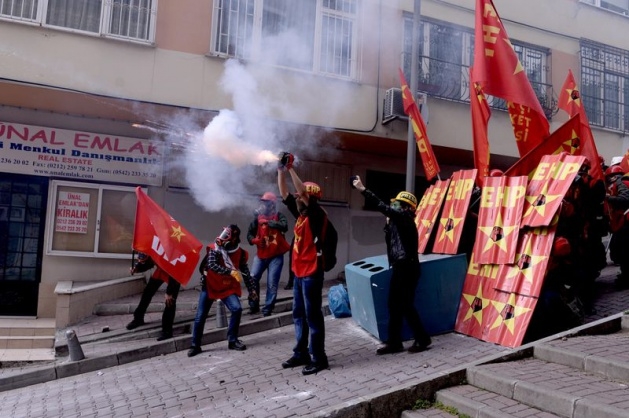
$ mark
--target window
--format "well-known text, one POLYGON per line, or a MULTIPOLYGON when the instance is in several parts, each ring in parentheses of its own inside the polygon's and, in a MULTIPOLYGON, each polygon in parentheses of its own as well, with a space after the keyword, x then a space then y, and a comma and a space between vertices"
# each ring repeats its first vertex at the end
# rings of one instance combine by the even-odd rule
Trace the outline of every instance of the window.
POLYGON ((629 129, 629 51, 586 40, 581 40, 581 59, 582 73, 581 92, 584 106, 591 125, 598 126, 625 132, 629 129))
POLYGON ((593 5, 600 8, 608 10, 625 15, 629 15, 629 0, 581 0, 582 2, 593 5))
POLYGON ((53 255, 95 256, 107 258, 128 258, 132 243, 134 230, 136 203, 135 189, 130 187, 114 186, 58 181, 53 181, 49 201, 50 224, 48 228, 47 253, 53 255))
POLYGON ((357 0, 214 0, 212 53, 249 60, 266 61, 279 66, 346 78, 356 78, 356 38, 357 0))
MULTIPOLYGON (((472 29, 430 20, 423 20, 420 25, 418 76, 418 86, 419 90, 435 97, 462 102, 469 102, 469 67, 473 64, 474 34, 472 29)), ((522 65, 525 69, 530 82, 548 117, 553 113, 553 91, 551 85, 546 83, 550 81, 549 53, 547 49, 521 43, 512 40, 513 47, 522 65)), ((403 70, 410 81, 413 23, 412 15, 406 15, 404 23, 404 39, 403 70)), ((492 107, 505 110, 507 106, 504 100, 489 97, 488 99, 492 107)))
POLYGON ((96 34, 102 36, 150 43, 154 41, 155 24, 157 5, 157 0, 10 0, 0 0, 0 18, 28 22, 44 26, 96 34))

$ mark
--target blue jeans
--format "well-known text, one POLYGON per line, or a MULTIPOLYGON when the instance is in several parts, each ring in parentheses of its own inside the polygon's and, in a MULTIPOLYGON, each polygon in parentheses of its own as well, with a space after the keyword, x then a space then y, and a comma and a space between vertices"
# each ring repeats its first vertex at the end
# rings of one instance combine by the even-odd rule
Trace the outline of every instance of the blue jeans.
MULTIPOLYGON (((284 262, 284 255, 279 255, 274 257, 266 259, 261 259, 256 256, 254 258, 251 270, 251 274, 255 281, 255 289, 260 297, 260 281, 265 270, 267 270, 267 284, 265 305, 263 309, 263 314, 268 314, 272 313, 276 302, 279 282, 284 262)), ((252 307, 258 307, 255 303, 252 307)))
MULTIPOLYGON (((200 293, 197 312, 194 321, 191 347, 200 347, 205 325, 209 312, 214 300, 209 298, 204 284, 200 293)), ((225 305, 231 314, 227 332, 227 337, 229 342, 233 342, 238 339, 239 327, 241 319, 242 311, 240 300, 237 295, 231 295, 221 300, 225 305)))
POLYGON ((311 358, 311 362, 319 364, 328 362, 324 347, 325 337, 325 332, 324 319, 322 311, 323 272, 311 276, 303 277, 295 277, 293 291, 293 317, 295 328, 296 345, 293 350, 295 357, 303 358, 311 358), (310 345, 307 344, 310 337, 310 345))

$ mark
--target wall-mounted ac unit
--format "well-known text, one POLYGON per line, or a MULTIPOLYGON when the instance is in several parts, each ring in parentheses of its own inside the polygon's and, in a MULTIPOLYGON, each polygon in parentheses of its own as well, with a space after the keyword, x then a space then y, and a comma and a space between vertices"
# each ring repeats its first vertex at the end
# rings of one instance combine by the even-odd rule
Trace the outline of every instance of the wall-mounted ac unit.
MULTIPOLYGON (((404 111, 402 95, 402 90, 399 88, 391 88, 386 91, 384 102, 382 124, 386 124, 396 119, 400 119, 407 120, 408 118, 404 111)), ((419 92, 416 97, 416 102, 423 117, 426 124, 425 106, 427 99, 427 94, 419 92)))

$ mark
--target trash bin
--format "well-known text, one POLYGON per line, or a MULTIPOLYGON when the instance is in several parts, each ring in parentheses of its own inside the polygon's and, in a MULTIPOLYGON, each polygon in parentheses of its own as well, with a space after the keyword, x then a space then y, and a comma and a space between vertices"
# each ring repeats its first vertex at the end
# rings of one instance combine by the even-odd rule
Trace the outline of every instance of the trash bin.
MULTIPOLYGON (((420 255, 421 275, 416 291, 415 304, 427 332, 432 335, 450 332, 454 330, 462 290, 467 268, 466 254, 452 255, 430 254, 432 255, 420 255)), ((345 274, 353 319, 363 328, 381 341, 388 341, 388 301, 389 285, 391 274, 386 255, 381 255, 360 260, 345 266, 345 274)), ((402 337, 405 341, 413 338, 410 327, 404 322, 402 337)))

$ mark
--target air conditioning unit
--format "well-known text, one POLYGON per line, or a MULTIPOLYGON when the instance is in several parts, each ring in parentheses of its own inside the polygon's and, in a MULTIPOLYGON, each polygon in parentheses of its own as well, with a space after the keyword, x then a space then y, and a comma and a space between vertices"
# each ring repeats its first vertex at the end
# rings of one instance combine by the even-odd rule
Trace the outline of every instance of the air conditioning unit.
MULTIPOLYGON (((408 118, 404 111, 402 95, 402 90, 399 88, 391 88, 386 91, 384 102, 382 124, 386 124, 396 119, 400 119, 407 120, 408 118)), ((427 101, 427 94, 419 92, 418 93, 415 99, 424 120, 427 123, 425 112, 425 105, 427 101)))

